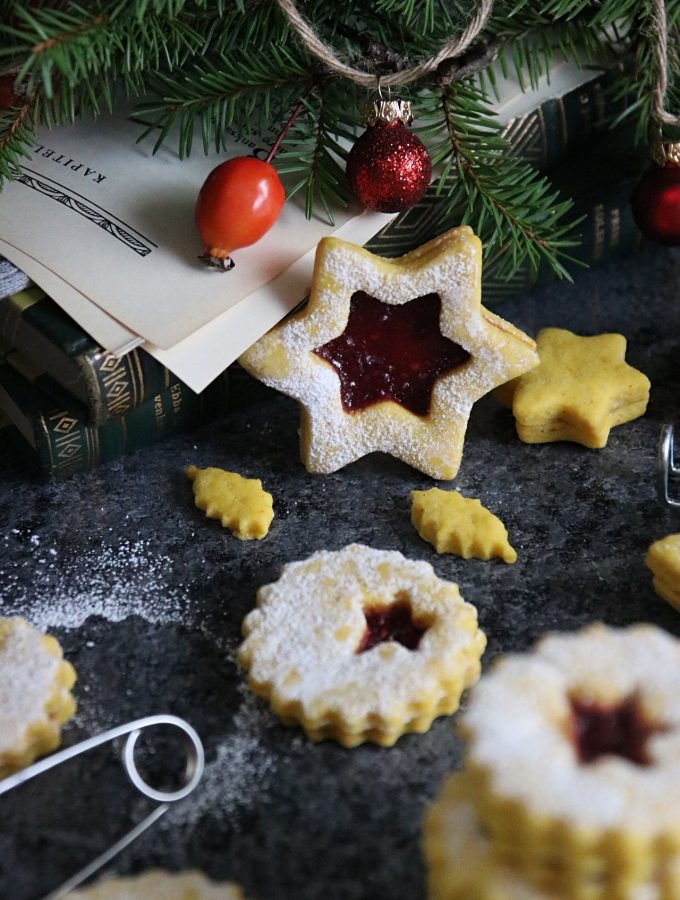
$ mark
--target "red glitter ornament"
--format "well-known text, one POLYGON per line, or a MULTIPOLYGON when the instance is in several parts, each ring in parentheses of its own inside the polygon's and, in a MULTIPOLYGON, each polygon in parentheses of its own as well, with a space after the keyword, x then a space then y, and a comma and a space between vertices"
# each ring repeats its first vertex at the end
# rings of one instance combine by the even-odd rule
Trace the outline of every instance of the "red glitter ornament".
POLYGON ((642 176, 635 189, 632 199, 632 210, 637 225, 644 236, 657 243, 670 246, 680 246, 680 142, 664 142, 652 148, 654 163, 642 176))
POLYGON ((357 140, 349 154, 346 169, 349 185, 358 198, 366 207, 381 212, 401 212, 416 204, 421 198, 430 183, 432 171, 431 161, 426 148, 420 140, 407 126, 412 119, 410 104, 404 101, 378 101, 373 104, 366 131, 357 140))

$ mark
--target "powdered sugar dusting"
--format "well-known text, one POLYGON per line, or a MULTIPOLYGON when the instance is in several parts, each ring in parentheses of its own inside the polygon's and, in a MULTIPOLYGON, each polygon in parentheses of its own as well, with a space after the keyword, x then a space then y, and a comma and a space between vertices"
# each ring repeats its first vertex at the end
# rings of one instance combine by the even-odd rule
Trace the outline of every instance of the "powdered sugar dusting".
POLYGON ((132 615, 140 616, 150 623, 164 624, 180 621, 182 611, 182 588, 172 581, 173 560, 169 557, 157 554, 144 539, 139 539, 87 552, 68 564, 50 551, 43 557, 30 587, 13 571, 0 573, 4 582, 5 608, 10 615, 26 615, 34 625, 44 630, 51 628, 76 629, 90 616, 100 616, 112 622, 118 622, 132 615))
POLYGON ((55 688, 55 681, 60 661, 58 657, 47 652, 42 641, 42 635, 22 619, 16 618, 7 623, 0 633, 0 753, 23 747, 25 731, 29 725, 40 722, 49 723, 45 707, 55 688))
POLYGON ((400 553, 353 544, 337 552, 319 551, 306 560, 284 566, 280 579, 258 591, 258 608, 245 617, 244 632, 247 636, 239 651, 239 660, 249 669, 251 678, 259 684, 268 684, 279 701, 301 705, 308 717, 324 718, 331 709, 351 724, 376 715, 389 719, 406 714, 413 703, 425 708, 433 699, 436 703, 452 684, 466 686, 478 675, 478 662, 486 641, 478 629, 475 609, 461 599, 457 586, 438 578, 427 562, 408 560, 400 553), (366 629, 365 607, 390 605, 400 598, 409 602, 414 620, 427 626, 416 652, 390 640, 364 653, 356 652, 366 629))
POLYGON ((264 704, 241 682, 239 689, 242 699, 238 710, 233 720, 233 730, 217 747, 215 757, 207 762, 203 778, 191 796, 181 803, 174 805, 160 821, 161 827, 174 827, 181 824, 190 831, 201 823, 206 816, 226 817, 234 830, 238 830, 239 822, 238 813, 250 808, 260 799, 271 783, 276 764, 275 758, 267 748, 263 739, 268 730, 277 725, 276 721, 264 704))

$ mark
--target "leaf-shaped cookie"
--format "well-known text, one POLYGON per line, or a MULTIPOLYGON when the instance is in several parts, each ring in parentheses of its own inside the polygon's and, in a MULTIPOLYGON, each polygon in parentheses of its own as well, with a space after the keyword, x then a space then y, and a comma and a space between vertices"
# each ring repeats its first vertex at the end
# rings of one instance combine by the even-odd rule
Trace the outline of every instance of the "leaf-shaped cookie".
POLYGON ((205 511, 207 517, 219 520, 224 528, 229 528, 234 536, 242 540, 261 539, 267 534, 274 516, 272 495, 263 490, 261 481, 257 479, 248 479, 236 473, 213 467, 201 469, 191 465, 184 471, 192 481, 196 507, 205 511))
POLYGON ((507 531, 503 523, 476 499, 463 497, 459 492, 433 488, 426 491, 412 491, 412 523, 422 538, 432 544, 438 553, 454 553, 466 559, 473 557, 485 560, 498 556, 508 563, 514 563, 518 555, 508 542, 507 531))

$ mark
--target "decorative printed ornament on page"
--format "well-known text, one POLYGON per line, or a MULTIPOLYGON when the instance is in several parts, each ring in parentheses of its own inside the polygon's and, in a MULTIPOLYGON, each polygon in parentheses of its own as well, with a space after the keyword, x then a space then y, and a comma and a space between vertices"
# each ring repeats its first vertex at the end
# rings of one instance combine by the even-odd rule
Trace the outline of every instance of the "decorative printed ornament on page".
POLYGON ((370 209, 383 213, 401 212, 413 206, 421 199, 431 180, 432 166, 428 151, 418 137, 407 126, 412 122, 411 103, 399 100, 385 100, 381 98, 369 104, 366 112, 367 130, 357 139, 348 156, 346 170, 349 186, 361 203, 370 209))

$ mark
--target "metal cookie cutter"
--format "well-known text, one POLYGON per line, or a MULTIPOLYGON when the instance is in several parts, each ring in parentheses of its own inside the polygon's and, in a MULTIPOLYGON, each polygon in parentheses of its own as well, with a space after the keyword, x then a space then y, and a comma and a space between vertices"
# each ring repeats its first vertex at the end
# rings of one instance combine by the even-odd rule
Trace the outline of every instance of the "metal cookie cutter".
POLYGON ((670 496, 669 489, 675 481, 679 485, 678 496, 680 496, 680 465, 675 464, 674 441, 674 425, 667 424, 662 426, 659 444, 658 461, 658 483, 660 496, 665 503, 674 507, 680 507, 680 499, 674 499, 670 496))
POLYGON ((162 816, 172 804, 188 796, 196 787, 202 776, 204 768, 204 749, 199 735, 185 720, 171 715, 160 714, 142 718, 117 727, 88 739, 54 754, 0 781, 0 796, 37 776, 71 759, 127 734, 122 756, 122 763, 129 780, 140 793, 158 804, 149 815, 142 820, 119 840, 67 881, 44 897, 43 900, 59 900, 104 866, 162 816), (135 746, 144 729, 160 725, 170 726, 182 731, 186 742, 186 763, 183 786, 174 791, 159 791, 143 780, 135 761, 135 746))

